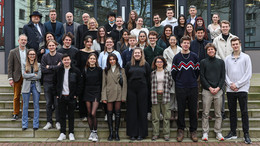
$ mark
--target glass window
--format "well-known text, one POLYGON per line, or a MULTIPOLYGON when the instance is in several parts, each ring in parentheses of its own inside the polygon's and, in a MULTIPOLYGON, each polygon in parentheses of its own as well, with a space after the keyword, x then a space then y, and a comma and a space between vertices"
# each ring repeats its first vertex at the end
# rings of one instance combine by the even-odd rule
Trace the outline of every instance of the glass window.
POLYGON ((248 48, 255 48, 260 47, 260 14, 260 1, 256 0, 246 0, 245 3, 245 20, 246 18, 245 25, 245 47, 248 48))
POLYGON ((83 23, 82 18, 82 14, 85 13, 87 13, 91 16, 89 17, 94 17, 94 0, 74 0, 74 21, 79 23, 81 24, 83 23))
MULTIPOLYGON (((130 3, 130 10, 136 10, 138 14, 138 16, 140 16, 144 18, 144 27, 147 27, 151 25, 151 10, 150 12, 151 1, 149 0, 131 0, 130 3)), ((127 16, 126 16, 127 18, 129 17, 127 16)))
POLYGON ((220 20, 229 20, 227 21, 231 22, 231 0, 211 0, 211 16, 215 13, 219 14, 220 18, 220 20))
MULTIPOLYGON (((61 0, 16 0, 15 3, 15 14, 18 14, 16 15, 15 16, 15 40, 18 40, 18 38, 20 34, 21 33, 19 28, 21 28, 30 21, 30 14, 34 11, 39 11, 42 15, 41 23, 45 23, 45 22, 50 20, 45 17, 49 15, 49 10, 52 9, 56 9, 57 16, 57 20, 59 21, 61 20, 60 9, 60 4, 61 0), (20 13, 21 11, 21 9, 24 14, 24 16, 20 13), (24 19, 19 19, 22 18, 24 19)), ((15 41, 16 44, 15 44, 17 47, 18 43, 19 42, 15 41)))
POLYGON ((187 0, 187 12, 188 10, 187 14, 187 18, 190 18, 189 9, 190 6, 192 5, 196 6, 197 10, 197 16, 201 16, 204 20, 205 24, 206 27, 207 25, 207 0, 187 0))
POLYGON ((4 39, 5 41, 4 36, 4 1, 0 1, 0 50, 4 49, 4 39))
POLYGON ((99 26, 106 24, 108 22, 107 20, 107 16, 108 12, 115 12, 113 13, 117 14, 117 0, 98 0, 97 3, 97 8, 98 12, 97 13, 98 15, 97 20, 99 24, 99 26))
POLYGON ((25 10, 24 9, 20 9, 19 12, 19 18, 20 20, 24 20, 25 18, 25 10))

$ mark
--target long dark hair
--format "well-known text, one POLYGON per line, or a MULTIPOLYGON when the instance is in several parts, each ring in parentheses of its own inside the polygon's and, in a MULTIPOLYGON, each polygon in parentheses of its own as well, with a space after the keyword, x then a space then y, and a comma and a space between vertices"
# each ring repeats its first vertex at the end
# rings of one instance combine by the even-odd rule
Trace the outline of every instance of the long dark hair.
POLYGON ((105 32, 104 41, 106 40, 107 34, 106 28, 104 26, 100 26, 98 29, 97 34, 97 38, 96 39, 99 44, 101 43, 101 38, 100 34, 99 34, 101 29, 104 29, 105 32))
POLYGON ((184 28, 185 26, 187 22, 186 23, 186 19, 185 15, 181 14, 178 18, 178 26, 181 27, 180 22, 180 18, 183 17, 185 22, 184 23, 184 28))
POLYGON ((112 56, 116 61, 116 67, 120 67, 118 68, 121 69, 120 65, 119 65, 117 56, 113 53, 112 53, 108 55, 107 60, 105 71, 106 75, 107 73, 111 68, 111 65, 109 61, 112 56))
POLYGON ((161 39, 166 43, 168 42, 167 38, 165 34, 165 30, 168 28, 170 28, 172 32, 172 26, 170 25, 165 25, 162 36, 161 35, 161 39))
POLYGON ((50 32, 47 32, 44 37, 44 47, 47 48, 47 42, 46 38, 48 34, 51 34, 56 42, 56 39, 54 33, 50 32))
MULTIPOLYGON (((120 40, 121 46, 120 51, 122 49, 125 42, 124 37, 123 39, 123 35, 120 40)), ((129 30, 125 29, 122 31, 122 36, 126 31, 129 37, 130 33, 129 30)))

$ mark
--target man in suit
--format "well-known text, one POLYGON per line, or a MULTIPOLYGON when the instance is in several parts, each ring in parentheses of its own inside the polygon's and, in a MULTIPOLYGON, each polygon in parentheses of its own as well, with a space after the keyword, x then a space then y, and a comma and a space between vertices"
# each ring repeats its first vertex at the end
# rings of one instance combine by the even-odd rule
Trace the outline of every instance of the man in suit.
POLYGON ((82 16, 83 24, 81 24, 78 28, 78 30, 76 36, 76 48, 81 49, 85 46, 80 45, 83 44, 84 41, 83 36, 86 31, 88 31, 88 21, 90 17, 88 13, 84 13, 82 16))
POLYGON ((30 17, 30 22, 28 24, 24 25, 23 29, 23 33, 27 36, 28 40, 28 42, 26 46, 28 48, 33 48, 37 53, 39 46, 39 45, 42 41, 43 42, 45 34, 45 30, 43 25, 40 21, 42 17, 42 16, 38 11, 34 11, 29 17, 30 17))
POLYGON ((13 87, 14 91, 13 107, 14 111, 13 112, 13 116, 12 120, 17 120, 18 118, 19 113, 20 109, 20 96, 22 84, 23 80, 21 70, 21 65, 26 63, 26 51, 27 37, 25 34, 21 34, 23 35, 20 35, 18 40, 19 46, 16 48, 11 50, 8 57, 8 76, 9 84, 13 87))
MULTIPOLYGON (((74 36, 76 35, 78 30, 78 26, 81 24, 78 23, 73 21, 73 14, 71 12, 67 12, 65 18, 66 16, 66 23, 63 24, 64 30, 66 35, 68 32, 71 32, 73 35, 74 36)), ((72 40, 72 45, 76 46, 76 37, 74 37, 73 42, 72 40)))
POLYGON ((187 19, 187 23, 192 23, 195 28, 196 23, 195 25, 195 23, 197 18, 196 14, 197 16, 197 10, 196 6, 192 5, 189 7, 189 10, 190 18, 187 19))
POLYGON ((55 9, 51 9, 49 15, 50 21, 49 21, 45 23, 44 24, 44 25, 46 32, 51 32, 55 34, 56 41, 60 44, 62 44, 62 37, 64 33, 64 31, 63 24, 61 22, 57 21, 56 20, 57 16, 56 11, 55 9))

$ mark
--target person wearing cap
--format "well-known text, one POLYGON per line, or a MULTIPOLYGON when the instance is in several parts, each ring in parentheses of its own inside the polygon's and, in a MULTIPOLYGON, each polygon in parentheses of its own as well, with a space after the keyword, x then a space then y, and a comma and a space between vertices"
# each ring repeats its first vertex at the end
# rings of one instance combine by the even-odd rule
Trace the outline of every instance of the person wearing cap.
POLYGON ((103 26, 106 28, 107 34, 110 38, 111 35, 111 31, 116 28, 116 23, 115 25, 116 19, 116 14, 112 12, 110 12, 107 16, 108 23, 107 23, 103 26))
POLYGON ((60 44, 62 45, 62 39, 64 32, 64 28, 62 23, 56 20, 57 16, 56 10, 55 9, 51 9, 49 13, 49 15, 50 21, 44 23, 44 25, 46 32, 51 32, 55 34, 56 41, 60 44))
POLYGON ((23 30, 23 35, 24 33, 27 37, 27 43, 26 47, 28 48, 32 48, 37 52, 40 43, 44 41, 43 40, 45 35, 45 30, 43 25, 40 21, 42 17, 42 14, 37 11, 35 11, 29 16, 30 18, 30 22, 28 24, 24 25, 23 30))

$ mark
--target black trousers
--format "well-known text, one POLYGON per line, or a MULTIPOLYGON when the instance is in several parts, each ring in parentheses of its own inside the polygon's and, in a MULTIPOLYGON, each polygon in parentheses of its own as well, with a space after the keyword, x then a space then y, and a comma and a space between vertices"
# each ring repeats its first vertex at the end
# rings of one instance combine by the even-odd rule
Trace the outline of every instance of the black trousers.
POLYGON ((71 97, 71 98, 67 96, 62 96, 58 99, 59 103, 59 108, 60 120, 61 128, 60 132, 66 134, 66 115, 68 115, 69 131, 69 133, 74 133, 74 112, 76 105, 76 98, 71 97))
POLYGON ((134 136, 139 136, 146 137, 148 134, 148 128, 147 113, 148 105, 147 98, 148 92, 147 85, 139 82, 137 81, 135 81, 131 83, 128 83, 127 102, 127 135, 131 137, 134 136))
POLYGON ((54 107, 56 119, 56 122, 59 122, 60 120, 58 104, 58 101, 56 97, 55 98, 53 92, 53 88, 54 88, 52 83, 50 83, 44 82, 44 94, 46 102, 46 108, 47 118, 47 122, 53 123, 52 118, 53 107, 54 107))
POLYGON ((232 132, 236 133, 237 123, 237 100, 238 100, 241 112, 242 118, 242 125, 243 131, 244 133, 248 133, 249 129, 248 111, 247 103, 248 101, 248 93, 246 92, 227 92, 228 106, 230 113, 230 127, 232 132))
POLYGON ((178 109, 178 118, 177 123, 178 129, 180 129, 184 130, 186 126, 185 123, 185 115, 186 103, 188 106, 189 112, 190 128, 189 128, 191 133, 197 130, 198 123, 197 118, 197 110, 198 92, 198 87, 194 87, 196 88, 176 88, 175 92, 176 94, 177 103, 178 109))

